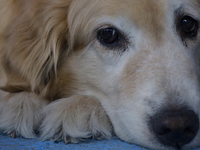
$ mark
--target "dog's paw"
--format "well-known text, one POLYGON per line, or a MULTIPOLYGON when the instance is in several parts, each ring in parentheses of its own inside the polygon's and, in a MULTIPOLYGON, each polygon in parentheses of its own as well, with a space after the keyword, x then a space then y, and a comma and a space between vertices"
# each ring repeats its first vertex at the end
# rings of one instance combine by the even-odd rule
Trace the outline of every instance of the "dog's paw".
POLYGON ((112 126, 109 119, 104 110, 101 106, 99 102, 87 96, 73 96, 71 97, 58 100, 50 104, 43 109, 45 116, 41 128, 41 139, 44 140, 59 141, 63 140, 66 144, 69 143, 76 143, 83 139, 90 138, 95 138, 99 139, 104 138, 111 138, 112 126))
POLYGON ((18 137, 16 136, 21 136, 27 138, 34 138, 35 136, 34 130, 38 128, 41 122, 42 117, 40 113, 41 109, 46 105, 47 105, 47 101, 45 101, 40 98, 34 94, 32 93, 20 92, 22 93, 16 93, 7 95, 7 96, 0 101, 0 130, 14 138, 18 137))

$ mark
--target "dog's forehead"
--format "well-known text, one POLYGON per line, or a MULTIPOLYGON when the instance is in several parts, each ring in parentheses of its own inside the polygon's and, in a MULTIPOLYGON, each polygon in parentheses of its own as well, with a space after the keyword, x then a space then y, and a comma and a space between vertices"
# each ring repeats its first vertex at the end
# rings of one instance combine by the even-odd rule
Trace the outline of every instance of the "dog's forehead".
MULTIPOLYGON (((71 8, 69 12, 69 16, 68 20, 69 20, 70 31, 73 32, 73 31, 78 33, 71 33, 73 35, 80 34, 79 29, 83 33, 84 30, 88 35, 92 35, 87 33, 94 31, 99 26, 110 23, 114 26, 118 24, 127 25, 132 26, 133 25, 139 28, 141 28, 149 32, 153 32, 155 35, 159 35, 158 33, 162 30, 165 18, 166 5, 167 1, 165 0, 91 0, 76 0, 72 2, 71 8)), ((85 37, 81 39, 89 39, 85 37)))
POLYGON ((159 0, 129 0, 121 1, 123 0, 118 0, 114 3, 110 0, 109 1, 107 4, 109 7, 105 7, 105 10, 106 8, 109 16, 109 14, 112 16, 121 16, 133 21, 136 26, 139 27, 143 27, 147 28, 151 26, 161 27, 164 19, 166 7, 165 3, 167 3, 167 1, 159 0), (146 24, 149 23, 151 24, 146 24))
POLYGON ((133 26, 134 26, 141 31, 147 35, 151 36, 153 41, 161 41, 164 30, 170 26, 172 26, 168 24, 173 24, 174 20, 174 15, 176 11, 183 5, 189 6, 194 4, 194 6, 200 3, 199 0, 190 1, 188 0, 80 0, 73 0, 71 7, 68 17, 70 34, 75 37, 72 38, 80 42, 88 43, 92 37, 95 30, 102 26, 106 25, 111 25, 115 27, 119 27, 129 33, 133 26))
MULTIPOLYGON (((129 23, 129 26, 133 25, 144 30, 152 35, 152 34, 157 35, 153 37, 159 36, 164 26, 166 19, 166 12, 169 6, 169 2, 174 1, 170 0, 91 0, 74 0, 69 15, 69 22, 72 23, 71 26, 72 28, 79 27, 81 31, 85 30, 86 33, 91 31, 96 28, 98 23, 101 24, 111 23, 115 26, 117 22, 125 25, 129 23)), ((78 31, 75 28, 74 31, 78 31)))

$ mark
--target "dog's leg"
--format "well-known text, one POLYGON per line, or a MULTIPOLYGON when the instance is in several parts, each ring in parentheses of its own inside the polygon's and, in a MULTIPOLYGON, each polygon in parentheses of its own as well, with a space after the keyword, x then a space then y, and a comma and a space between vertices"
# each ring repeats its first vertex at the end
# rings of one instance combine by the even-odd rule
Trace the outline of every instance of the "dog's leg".
POLYGON ((3 131, 4 133, 9 134, 14 138, 17 136, 22 136, 26 138, 34 138, 35 136, 34 130, 36 130, 39 126, 41 122, 42 117, 40 113, 42 108, 47 105, 47 101, 44 100, 32 93, 20 92, 22 93, 17 93, 9 94, 0 101, 0 131, 3 131))
POLYGON ((86 96, 76 95, 78 96, 73 96, 69 98, 66 98, 58 100, 50 104, 46 107, 44 108, 45 118, 41 127, 41 133, 42 131, 41 138, 42 140, 46 140, 59 141, 63 140, 66 144, 69 143, 75 143, 79 142, 79 140, 87 138, 95 138, 99 139, 104 138, 110 138, 111 136, 112 126, 110 122, 108 117, 98 101, 90 97, 86 96))

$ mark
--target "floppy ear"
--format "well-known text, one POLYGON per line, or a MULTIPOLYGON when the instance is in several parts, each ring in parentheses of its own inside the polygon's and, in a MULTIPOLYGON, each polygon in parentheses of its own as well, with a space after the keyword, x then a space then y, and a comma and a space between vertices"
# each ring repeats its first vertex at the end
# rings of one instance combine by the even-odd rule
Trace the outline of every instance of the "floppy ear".
POLYGON ((62 51, 67 50, 67 37, 68 31, 67 16, 68 8, 70 4, 70 0, 66 1, 60 0, 47 0, 44 2, 40 2, 37 0, 30 0, 32 1, 23 2, 26 4, 22 4, 23 9, 12 23, 12 24, 6 38, 6 44, 4 49, 3 60, 5 66, 9 67, 9 71, 11 70, 20 76, 30 84, 31 88, 34 92, 39 92, 47 85, 51 78, 56 78, 56 73, 57 65, 62 51))

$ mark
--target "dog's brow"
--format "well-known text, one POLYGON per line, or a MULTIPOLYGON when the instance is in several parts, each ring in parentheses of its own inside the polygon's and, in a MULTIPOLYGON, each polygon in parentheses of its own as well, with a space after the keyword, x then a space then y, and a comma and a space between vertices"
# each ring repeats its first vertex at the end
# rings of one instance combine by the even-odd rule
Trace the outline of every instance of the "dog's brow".
POLYGON ((134 23, 136 23, 138 27, 143 29, 147 33, 149 33, 149 35, 154 35, 152 40, 160 41, 157 43, 161 43, 162 37, 162 33, 164 30, 165 19, 163 18, 167 17, 165 15, 165 10, 164 6, 165 2, 161 1, 156 1, 152 0, 154 1, 143 1, 142 3, 140 2, 136 2, 132 3, 136 5, 133 6, 132 14, 133 12, 134 23), (163 7, 161 7, 162 5, 163 7))
POLYGON ((183 6, 181 6, 177 8, 176 9, 174 12, 175 16, 179 16, 179 15, 183 14, 184 10, 183 6))

